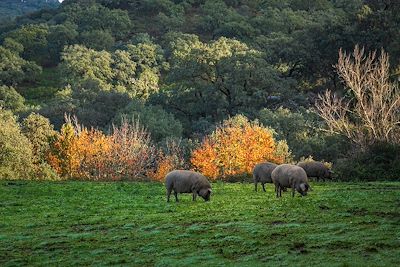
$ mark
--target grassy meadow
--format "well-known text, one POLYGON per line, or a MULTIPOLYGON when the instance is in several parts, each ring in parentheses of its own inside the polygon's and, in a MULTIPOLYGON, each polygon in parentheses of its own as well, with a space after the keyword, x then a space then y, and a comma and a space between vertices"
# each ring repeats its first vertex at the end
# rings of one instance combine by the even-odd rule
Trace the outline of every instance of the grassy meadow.
POLYGON ((254 192, 252 184, 230 183, 213 183, 213 194, 210 202, 206 203, 200 198, 195 202, 191 202, 191 195, 180 195, 180 203, 166 203, 164 185, 157 183, 142 183, 120 182, 111 183, 81 182, 48 182, 2 181, 0 187, 0 266, 39 265, 85 266, 90 265, 165 266, 186 266, 190 265, 211 266, 278 266, 400 266, 400 182, 350 183, 312 183, 314 190, 306 197, 292 197, 288 192, 280 199, 275 198, 272 186, 267 185, 267 192, 254 192))

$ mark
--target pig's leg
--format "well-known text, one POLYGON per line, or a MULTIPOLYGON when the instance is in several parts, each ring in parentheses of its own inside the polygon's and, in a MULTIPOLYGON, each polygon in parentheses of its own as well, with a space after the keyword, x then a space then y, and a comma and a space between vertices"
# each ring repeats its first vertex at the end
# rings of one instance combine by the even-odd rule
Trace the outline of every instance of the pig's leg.
POLYGON ((169 188, 167 190, 167 202, 170 202, 170 195, 172 190, 173 189, 169 188))

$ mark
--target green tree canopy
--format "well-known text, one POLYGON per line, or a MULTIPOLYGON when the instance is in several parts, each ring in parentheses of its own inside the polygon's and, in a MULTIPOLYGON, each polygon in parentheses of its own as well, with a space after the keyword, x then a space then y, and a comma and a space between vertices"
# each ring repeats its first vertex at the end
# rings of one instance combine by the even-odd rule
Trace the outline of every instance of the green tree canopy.
POLYGON ((32 143, 33 161, 36 164, 44 164, 48 155, 50 148, 50 144, 52 140, 57 134, 53 127, 50 123, 49 119, 42 116, 42 115, 32 113, 22 121, 21 127, 21 131, 28 139, 32 143))
POLYGON ((119 113, 116 117, 115 121, 118 123, 123 119, 133 120, 138 119, 142 125, 146 127, 151 134, 152 140, 159 142, 164 140, 169 137, 180 138, 182 135, 182 125, 172 114, 167 112, 160 106, 146 105, 142 103, 137 101, 133 101, 123 109, 119 113))
POLYGON ((0 108, 7 109, 12 111, 15 113, 24 112, 27 108, 25 105, 25 99, 12 87, 4 86, 0 86, 0 108))
POLYGON ((27 81, 33 82, 37 76, 41 72, 41 68, 34 63, 25 60, 19 56, 18 51, 12 51, 8 49, 3 46, 0 46, 0 85, 14 86, 22 82, 27 81))
POLYGON ((189 118, 190 124, 202 118, 216 122, 228 116, 232 116, 238 113, 243 113, 251 115, 253 111, 273 103, 277 100, 281 101, 287 97, 287 93, 290 92, 292 80, 282 78, 280 71, 266 61, 262 52, 250 48, 245 44, 239 41, 226 38, 221 38, 216 41, 208 43, 202 43, 198 39, 187 36, 183 39, 174 40, 170 46, 172 50, 171 60, 171 71, 168 78, 170 85, 162 89, 161 96, 158 100, 168 99, 165 105, 184 117, 189 118))
POLYGON ((110 9, 94 2, 95 1, 81 1, 74 3, 71 1, 61 9, 66 16, 68 21, 78 26, 79 32, 82 32, 98 30, 109 31, 117 40, 125 37, 133 27, 132 23, 127 12, 119 9, 110 9))
POLYGON ((70 84, 75 88, 79 88, 89 90, 93 93, 100 91, 109 91, 113 88, 117 91, 128 93, 132 98, 148 98, 150 94, 157 92, 158 88, 160 72, 164 65, 164 59, 161 50, 155 44, 142 43, 135 45, 129 44, 124 49, 116 51, 112 53, 105 51, 98 51, 79 45, 66 47, 62 56, 62 65, 65 75, 65 82, 70 84))
POLYGON ((48 47, 50 55, 52 61, 56 64, 60 61, 60 56, 65 46, 71 45, 75 43, 78 36, 77 25, 67 22, 62 24, 52 25, 49 30, 49 34, 47 38, 48 42, 48 47))
POLYGON ((27 60, 34 61, 40 65, 44 65, 49 62, 50 59, 47 47, 48 43, 47 39, 49 34, 49 26, 46 24, 28 24, 30 25, 25 25, 20 28, 13 31, 6 36, 13 39, 17 42, 21 44, 24 48, 22 55, 23 58, 27 60))
POLYGON ((16 117, 9 111, 0 108, 0 179, 30 179, 33 173, 32 146, 29 140, 22 134, 16 117))

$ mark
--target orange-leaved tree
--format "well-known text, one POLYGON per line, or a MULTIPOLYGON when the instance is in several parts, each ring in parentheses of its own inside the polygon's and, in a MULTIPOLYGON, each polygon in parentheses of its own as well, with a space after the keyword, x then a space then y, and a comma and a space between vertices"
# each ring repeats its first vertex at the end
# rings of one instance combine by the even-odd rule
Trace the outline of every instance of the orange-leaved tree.
POLYGON ((110 137, 95 129, 88 129, 83 127, 78 123, 76 118, 66 117, 66 123, 63 125, 59 134, 51 146, 51 152, 48 156, 48 162, 57 172, 61 177, 68 178, 98 180, 104 178, 105 167, 112 145, 110 137))
POLYGON ((258 163, 264 161, 274 162, 279 164, 284 162, 286 155, 282 155, 281 151, 276 150, 278 149, 271 130, 262 126, 257 122, 252 122, 242 115, 241 114, 224 121, 214 132, 205 138, 200 146, 192 152, 191 162, 194 167, 210 178, 215 179, 219 177, 224 178, 242 174, 251 173, 254 166, 258 163))
POLYGON ((143 177, 154 158, 154 148, 151 143, 149 135, 145 129, 139 126, 138 121, 133 121, 129 123, 125 121, 118 127, 114 126, 110 135, 107 135, 96 129, 88 129, 80 125, 75 118, 66 117, 67 121, 63 126, 55 141, 52 145, 51 153, 48 157, 48 162, 57 172, 63 178, 71 178, 89 180, 109 180, 138 179, 143 177))
POLYGON ((100 131, 96 129, 91 129, 83 128, 79 133, 76 139, 75 147, 76 151, 79 151, 79 155, 80 164, 78 172, 79 177, 90 180, 107 180, 111 178, 108 172, 108 161, 112 148, 112 142, 111 138, 100 131))

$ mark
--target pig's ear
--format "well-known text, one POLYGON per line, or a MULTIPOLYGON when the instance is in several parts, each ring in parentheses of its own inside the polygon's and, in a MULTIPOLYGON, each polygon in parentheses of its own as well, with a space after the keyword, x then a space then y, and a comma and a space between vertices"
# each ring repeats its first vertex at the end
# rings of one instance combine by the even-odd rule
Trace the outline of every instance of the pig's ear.
POLYGON ((306 190, 306 185, 303 183, 300 184, 300 188, 302 191, 303 192, 307 191, 306 190))
POLYGON ((208 191, 210 195, 212 193, 212 189, 209 188, 208 191))

